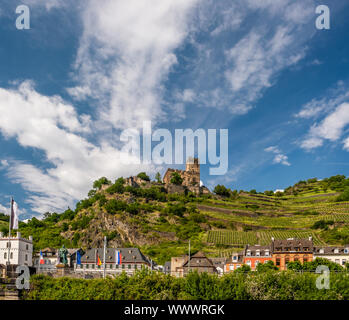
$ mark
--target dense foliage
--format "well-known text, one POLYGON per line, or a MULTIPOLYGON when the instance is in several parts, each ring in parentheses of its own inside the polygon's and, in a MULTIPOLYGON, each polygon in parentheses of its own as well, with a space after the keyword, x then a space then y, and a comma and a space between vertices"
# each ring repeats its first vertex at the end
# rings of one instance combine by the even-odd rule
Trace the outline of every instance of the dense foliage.
POLYGON ((170 183, 171 182, 173 184, 177 185, 181 185, 183 183, 183 179, 182 178, 178 172, 173 172, 171 175, 170 183))
POLYGON ((238 271, 219 277, 205 273, 201 274, 193 272, 184 278, 177 278, 160 273, 143 270, 130 277, 123 274, 113 279, 96 279, 90 280, 66 278, 53 278, 40 275, 33 276, 31 280, 31 290, 26 294, 25 299, 44 300, 178 300, 185 299, 208 300, 224 300, 228 299, 241 300, 349 300, 349 278, 347 273, 330 273, 330 289, 317 289, 316 281, 320 275, 308 272, 302 273, 291 271, 280 272, 271 270, 263 270, 259 272, 244 272, 238 271))

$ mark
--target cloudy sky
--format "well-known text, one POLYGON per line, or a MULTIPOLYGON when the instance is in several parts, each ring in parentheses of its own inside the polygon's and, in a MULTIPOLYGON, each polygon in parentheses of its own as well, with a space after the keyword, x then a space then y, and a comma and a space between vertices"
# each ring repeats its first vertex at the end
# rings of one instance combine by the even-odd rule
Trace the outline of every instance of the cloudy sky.
POLYGON ((349 174, 349 31, 349 2, 340 0, 322 1, 316 0, 127 0, 14 0, 0 6, 0 211, 6 211, 12 194, 19 204, 23 219, 49 211, 61 212, 85 196, 96 178, 103 176, 113 179, 146 170, 152 177, 158 171, 163 173, 167 166, 145 165, 125 165, 119 161, 121 152, 120 131, 127 128, 141 128, 143 120, 151 120, 154 128, 229 129, 229 172, 222 176, 209 176, 208 166, 202 166, 202 181, 211 187, 220 182, 233 189, 258 190, 282 189, 300 180, 315 177, 322 178, 337 174, 349 174), (331 30, 319 30, 315 28, 316 8, 320 4, 328 4, 331 14, 331 30), (26 4, 30 8, 31 30, 16 30, 16 6, 26 4))

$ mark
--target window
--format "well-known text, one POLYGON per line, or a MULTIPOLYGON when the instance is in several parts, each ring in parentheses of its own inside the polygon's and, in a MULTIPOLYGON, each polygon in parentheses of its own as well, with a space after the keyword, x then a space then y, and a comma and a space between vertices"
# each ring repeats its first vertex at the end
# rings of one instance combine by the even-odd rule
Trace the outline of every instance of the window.
POLYGON ((335 263, 340 264, 340 259, 335 259, 335 263))
POLYGON ((276 266, 280 266, 280 258, 276 258, 276 266))
POLYGON ((26 244, 26 245, 26 249, 28 252, 29 248, 28 244, 26 244))
POLYGON ((251 256, 251 251, 249 250, 247 250, 247 256, 251 256))
POLYGON ((334 253, 339 253, 339 252, 338 248, 335 248, 334 251, 334 253))
POLYGON ((258 249, 256 252, 256 256, 260 256, 260 251, 258 249))
POLYGON ((287 255, 285 258, 285 262, 286 266, 290 261, 290 259, 287 255))
POLYGON ((122 269, 125 269, 125 265, 123 263, 122 265, 122 269))
POLYGON ((28 255, 26 253, 25 257, 25 261, 28 261, 28 255))
POLYGON ((257 266, 260 262, 261 261, 257 260, 255 262, 255 266, 257 266))
POLYGON ((10 255, 10 259, 13 259, 13 253, 11 251, 10 255))
POLYGON ((294 259, 295 263, 297 261, 299 261, 299 257, 297 256, 295 256, 294 259))
POLYGON ((346 263, 346 259, 342 259, 342 265, 344 266, 346 263))
POLYGON ((324 249, 320 249, 319 252, 320 254, 324 254, 324 249))
POLYGON ((116 267, 117 270, 119 267, 119 265, 114 266, 116 267))
POLYGON ((236 261, 237 261, 238 257, 237 256, 233 256, 233 260, 236 261))
POLYGON ((7 253, 4 253, 4 259, 7 259, 7 253))
POLYGON ((303 259, 303 262, 308 262, 308 257, 305 256, 303 259))
POLYGON ((92 265, 92 269, 95 269, 95 265, 93 263, 92 265))
POLYGON ((269 250, 266 250, 265 252, 265 256, 269 256, 269 250))
POLYGON ((86 269, 89 269, 89 264, 86 264, 86 269))
POLYGON ((113 265, 111 263, 109 267, 111 268, 109 269, 113 269, 113 265))
POLYGON ((131 269, 131 265, 128 265, 128 269, 131 269))

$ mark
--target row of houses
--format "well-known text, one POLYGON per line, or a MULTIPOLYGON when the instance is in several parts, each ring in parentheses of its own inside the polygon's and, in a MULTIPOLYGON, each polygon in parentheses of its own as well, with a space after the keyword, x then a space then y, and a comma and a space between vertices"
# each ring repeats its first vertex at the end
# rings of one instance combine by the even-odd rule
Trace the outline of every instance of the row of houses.
POLYGON ((349 245, 336 247, 332 246, 314 246, 313 240, 310 236, 308 239, 296 239, 292 238, 281 240, 272 238, 270 244, 265 246, 259 245, 246 245, 244 249, 240 252, 233 253, 231 257, 227 258, 207 258, 201 251, 189 258, 188 256, 176 257, 165 263, 164 268, 165 272, 179 277, 187 274, 189 270, 196 270, 199 272, 205 272, 221 274, 232 272, 244 265, 249 266, 254 272, 259 264, 263 264, 271 261, 281 270, 286 270, 289 262, 299 261, 301 264, 312 261, 317 258, 325 258, 344 267, 349 261, 349 245))
MULTIPOLYGON (((85 251, 80 248, 67 249, 67 264, 65 268, 76 277, 99 277, 104 273, 114 276, 124 272, 130 275, 143 268, 161 271, 181 278, 193 270, 200 272, 215 273, 220 275, 234 271, 244 265, 248 265, 254 271, 258 265, 271 261, 281 270, 286 270, 289 262, 297 261, 301 263, 312 261, 316 258, 325 258, 342 266, 349 262, 349 245, 343 246, 315 246, 311 237, 307 239, 297 239, 293 238, 282 240, 272 238, 270 245, 246 245, 243 251, 234 253, 228 258, 208 258, 204 253, 200 251, 192 255, 185 255, 178 257, 173 257, 163 266, 159 266, 146 256, 137 248, 106 248, 104 262, 104 248, 92 248, 85 251)), ((35 268, 37 273, 45 273, 55 275, 59 266, 58 249, 52 248, 45 248, 33 254, 33 240, 31 236, 27 239, 22 238, 19 232, 16 237, 7 238, 0 234, 0 266, 8 264, 17 265, 26 265, 35 268)))
POLYGON ((280 240, 272 238, 271 244, 266 246, 256 245, 247 245, 244 250, 233 254, 226 264, 225 272, 233 271, 245 264, 251 267, 254 271, 259 263, 265 263, 268 261, 272 261, 281 270, 287 270, 287 263, 298 261, 301 263, 312 261, 317 258, 325 258, 344 267, 349 261, 349 245, 336 247, 332 246, 315 246, 311 237, 307 239, 297 239, 291 238, 283 240, 280 240))

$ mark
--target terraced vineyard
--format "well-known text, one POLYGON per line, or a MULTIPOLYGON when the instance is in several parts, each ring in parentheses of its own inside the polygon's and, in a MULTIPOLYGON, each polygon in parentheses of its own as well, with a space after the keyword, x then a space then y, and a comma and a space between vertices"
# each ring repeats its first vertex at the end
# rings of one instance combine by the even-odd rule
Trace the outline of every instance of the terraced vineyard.
MULTIPOLYGON (((349 202, 335 202, 336 198, 340 193, 330 189, 323 191, 320 187, 321 183, 317 182, 306 186, 304 190, 300 189, 297 195, 269 196, 262 194, 241 193, 234 199, 215 198, 205 200, 200 211, 210 220, 214 221, 214 228, 207 232, 207 243, 220 249, 223 244, 227 251, 229 246, 233 247, 256 244, 266 245, 270 243, 273 236, 275 239, 304 238, 312 237, 315 245, 327 244, 323 238, 323 229, 312 229, 313 226, 322 221, 329 222, 330 230, 349 230, 349 202)), ((334 236, 330 243, 337 243, 334 236)))
POLYGON ((223 230, 225 231, 209 231, 207 239, 207 242, 216 244, 235 245, 244 245, 249 243, 252 244, 257 243, 257 237, 255 232, 232 231, 227 231, 223 230))
POLYGON ((273 236, 276 239, 299 238, 307 238, 311 236, 315 244, 318 245, 324 244, 324 242, 320 240, 316 233, 311 231, 295 231, 285 230, 287 231, 279 230, 275 230, 256 232, 248 231, 250 232, 238 231, 234 231, 223 230, 219 231, 209 231, 208 235, 207 242, 215 244, 231 245, 236 246, 250 244, 250 245, 257 244, 265 245, 270 243, 273 236))

